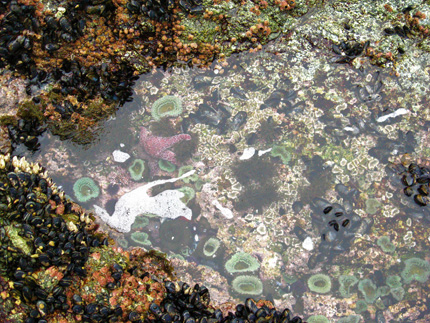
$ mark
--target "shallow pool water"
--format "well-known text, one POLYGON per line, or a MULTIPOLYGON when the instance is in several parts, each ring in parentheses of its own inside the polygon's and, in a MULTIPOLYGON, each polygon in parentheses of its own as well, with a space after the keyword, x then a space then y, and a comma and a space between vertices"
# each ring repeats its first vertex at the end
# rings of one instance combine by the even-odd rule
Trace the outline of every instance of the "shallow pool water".
POLYGON ((383 315, 388 322, 424 322, 429 315, 428 304, 430 266, 429 213, 426 194, 426 170, 429 166, 429 122, 428 103, 422 91, 429 85, 417 76, 398 77, 389 70, 375 67, 364 58, 357 58, 353 64, 338 64, 338 55, 325 48, 312 47, 306 40, 291 44, 279 39, 257 53, 240 54, 223 61, 216 61, 209 69, 188 69, 156 70, 140 77, 135 86, 133 101, 118 109, 117 115, 104 123, 96 142, 84 147, 59 139, 47 133, 40 140, 40 151, 25 154, 28 160, 41 162, 54 180, 70 197, 98 215, 111 227, 111 235, 121 247, 157 248, 171 256, 180 279, 209 286, 214 304, 250 297, 272 300, 276 306, 292 308, 294 313, 304 317, 323 315, 331 320, 352 314, 351 322, 383 315), (82 178, 90 178, 82 186, 75 183, 82 178))

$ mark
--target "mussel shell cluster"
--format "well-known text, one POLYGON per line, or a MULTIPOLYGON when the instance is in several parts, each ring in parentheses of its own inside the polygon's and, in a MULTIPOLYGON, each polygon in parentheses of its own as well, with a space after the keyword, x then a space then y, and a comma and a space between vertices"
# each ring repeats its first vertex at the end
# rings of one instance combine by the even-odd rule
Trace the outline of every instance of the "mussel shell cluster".
POLYGON ((259 322, 302 323, 301 318, 297 316, 292 318, 290 310, 286 309, 281 312, 275 309, 264 306, 258 307, 256 302, 250 298, 246 299, 245 304, 237 304, 235 313, 230 312, 226 316, 218 309, 215 310, 209 306, 210 298, 208 288, 196 284, 193 288, 184 282, 167 282, 165 285, 167 293, 166 297, 162 302, 160 306, 154 303, 150 304, 150 311, 156 319, 146 319, 151 322, 161 322, 165 323, 172 322, 200 323, 243 322, 251 322, 249 323, 259 322))
POLYGON ((13 282, 13 286, 19 293, 21 300, 30 307, 29 319, 43 320, 46 314, 52 313, 57 309, 65 311, 69 308, 64 290, 72 284, 73 277, 81 277, 86 275, 85 265, 91 248, 99 246, 103 243, 107 245, 107 240, 102 241, 86 229, 91 220, 88 215, 76 213, 73 209, 73 204, 64 198, 64 193, 58 190, 40 166, 27 163, 24 159, 12 158, 0 154, 0 238, 1 242, 0 253, 0 263, 1 274, 8 276, 13 282), (58 280, 53 279, 49 286, 42 287, 37 278, 43 276, 46 269, 54 266, 61 274, 62 278, 58 280))
POLYGON ((331 203, 324 199, 320 198, 315 198, 311 203, 311 208, 313 212, 311 214, 312 220, 317 226, 321 235, 321 242, 319 246, 319 251, 323 254, 329 255, 330 254, 335 255, 343 253, 349 249, 356 232, 359 230, 362 222, 361 217, 350 210, 347 212, 343 206, 337 203, 331 203))
POLYGON ((430 168, 425 166, 420 166, 414 162, 406 166, 403 164, 391 164, 386 167, 386 170, 392 181, 397 185, 403 185, 402 195, 406 196, 406 199, 412 202, 412 207, 409 211, 414 218, 430 221, 430 208, 427 206, 430 205, 430 198, 429 194, 430 186, 430 168))
MULTIPOLYGON (((170 21, 172 17, 175 6, 175 0, 148 0, 144 1, 138 0, 132 0, 127 3, 126 7, 130 13, 135 14, 141 14, 146 15, 149 19, 154 20, 159 22, 170 21)), ((200 14, 204 11, 201 0, 179 0, 179 7, 185 12, 191 14, 200 14)))

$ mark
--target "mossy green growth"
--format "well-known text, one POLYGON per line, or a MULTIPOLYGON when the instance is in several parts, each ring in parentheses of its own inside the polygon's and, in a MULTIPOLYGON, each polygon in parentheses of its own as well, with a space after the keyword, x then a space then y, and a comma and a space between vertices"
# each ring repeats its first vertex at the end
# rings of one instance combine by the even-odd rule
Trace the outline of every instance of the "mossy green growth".
POLYGON ((341 275, 338 280, 340 285, 339 290, 339 292, 343 298, 348 298, 352 296, 351 290, 353 286, 357 284, 358 280, 355 276, 351 275, 341 275))
POLYGON ((207 258, 213 257, 217 254, 216 253, 220 247, 221 244, 219 239, 212 237, 211 236, 205 243, 203 247, 203 252, 204 256, 209 257, 207 258))
POLYGON ((263 284, 259 278, 254 276, 243 275, 236 277, 232 282, 232 287, 234 291, 242 295, 260 295, 263 291, 263 284))
POLYGON ((20 230, 12 225, 7 225, 9 226, 4 226, 4 228, 8 236, 14 247, 20 250, 25 254, 30 256, 33 249, 33 246, 31 242, 30 243, 20 235, 19 234, 20 230))
POLYGON ((369 304, 373 303, 380 295, 380 292, 375 284, 369 279, 365 279, 360 281, 358 285, 358 289, 360 290, 364 297, 365 301, 369 304))
POLYGON ((94 180, 88 177, 83 177, 79 179, 74 183, 73 189, 76 199, 80 202, 86 202, 93 198, 97 198, 99 196, 100 190, 96 183, 95 184, 94 180))
POLYGON ((195 197, 195 193, 194 189, 188 186, 184 186, 180 188, 177 190, 185 194, 184 195, 181 199, 181 201, 185 204, 186 204, 190 201, 195 197))
POLYGON ((142 179, 144 175, 145 171, 145 161, 141 159, 135 159, 131 165, 129 166, 128 170, 132 179, 135 181, 138 181, 142 179))
POLYGON ((257 259, 251 255, 247 253, 243 252, 239 252, 235 254, 225 263, 225 268, 228 273, 233 274, 238 273, 251 272, 255 271, 259 269, 260 265, 257 259))
POLYGON ((336 322, 339 323, 359 323, 361 319, 361 316, 359 315, 350 315, 341 318, 336 322))
POLYGON ((160 159, 158 163, 159 166, 162 171, 165 171, 171 173, 175 171, 176 169, 176 165, 175 165, 169 161, 164 160, 160 159))
MULTIPOLYGON (((192 170, 193 170, 193 166, 189 165, 179 167, 178 176, 179 177, 188 172, 192 170)), ((194 173, 192 175, 182 179, 182 181, 186 183, 195 182, 199 179, 198 175, 194 173)))
POLYGON ((144 246, 149 246, 152 244, 151 241, 148 240, 148 234, 144 232, 133 232, 131 235, 131 240, 132 240, 138 244, 144 246))
POLYGON ((405 291, 403 287, 398 287, 396 288, 392 288, 390 292, 395 299, 399 301, 403 300, 405 293, 405 291))
POLYGON ((271 156, 275 157, 279 157, 282 161, 282 163, 286 165, 287 164, 291 161, 292 157, 292 155, 290 151, 288 150, 283 146, 279 145, 275 145, 274 147, 273 145, 271 152, 271 156))
POLYGON ((331 289, 331 280, 329 276, 324 274, 317 274, 313 275, 309 278, 307 283, 310 290, 317 293, 323 294, 328 293, 331 289))
POLYGON ((391 275, 386 278, 386 284, 391 288, 397 288, 402 286, 401 279, 401 277, 397 275, 391 275))
POLYGON ((358 314, 363 312, 366 311, 368 306, 366 301, 362 300, 358 300, 355 305, 355 307, 354 311, 358 314))
POLYGON ((388 236, 383 236, 379 238, 378 237, 377 244, 385 253, 393 253, 395 250, 396 246, 390 241, 390 237, 388 236))
POLYGON ((415 280, 422 283, 427 281, 430 275, 430 264, 426 261, 422 259, 418 258, 411 258, 404 261, 406 266, 401 273, 401 276, 407 284, 415 280))
POLYGON ((179 98, 175 96, 168 95, 161 98, 154 102, 151 109, 151 114, 154 120, 158 121, 163 118, 170 117, 174 117, 180 115, 183 111, 182 107, 182 103, 179 98))
POLYGON ((149 220, 146 216, 140 215, 135 218, 135 222, 133 224, 131 228, 134 229, 141 229, 145 227, 149 224, 149 220))
POLYGON ((330 322, 327 317, 326 317, 322 315, 312 315, 314 316, 310 316, 307 320, 308 323, 330 323, 330 322))
POLYGON ((381 204, 377 199, 371 198, 366 200, 366 212, 370 215, 372 215, 376 213, 381 206, 381 204))

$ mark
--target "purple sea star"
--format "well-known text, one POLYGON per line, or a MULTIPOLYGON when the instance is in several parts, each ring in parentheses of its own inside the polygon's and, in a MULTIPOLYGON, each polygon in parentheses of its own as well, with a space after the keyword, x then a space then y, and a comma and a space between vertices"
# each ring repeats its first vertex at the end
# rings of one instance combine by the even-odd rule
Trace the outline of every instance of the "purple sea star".
POLYGON ((148 162, 151 176, 155 175, 159 171, 158 163, 159 159, 165 160, 170 162, 178 166, 174 151, 168 150, 175 144, 185 140, 191 140, 191 136, 187 134, 181 134, 169 137, 160 137, 152 135, 145 127, 142 127, 140 133, 140 143, 143 150, 142 152, 143 156, 148 162))

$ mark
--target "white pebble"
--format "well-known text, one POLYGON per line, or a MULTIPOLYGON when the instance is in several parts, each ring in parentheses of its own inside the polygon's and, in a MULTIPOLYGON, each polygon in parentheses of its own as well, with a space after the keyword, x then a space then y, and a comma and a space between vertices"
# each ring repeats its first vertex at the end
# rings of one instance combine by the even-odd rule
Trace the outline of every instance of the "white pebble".
POLYGON ((112 153, 114 161, 119 163, 123 163, 129 159, 130 157, 131 156, 127 153, 123 152, 119 150, 116 150, 112 153))
POLYGON ((312 237, 307 237, 303 242, 302 247, 307 250, 310 251, 314 249, 314 244, 311 238, 312 237))
POLYGON ((239 157, 240 160, 245 160, 249 159, 254 155, 256 151, 255 148, 251 147, 249 148, 245 148, 243 152, 242 156, 239 157))
POLYGON ((212 203, 222 214, 224 216, 228 219, 232 219, 233 217, 233 212, 229 209, 222 206, 219 202, 220 201, 214 200, 212 203))

